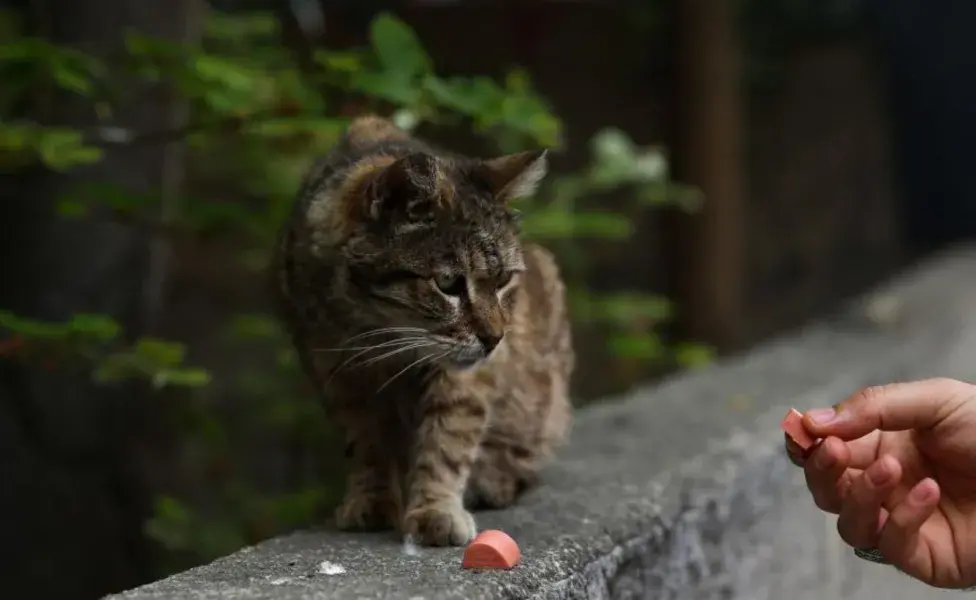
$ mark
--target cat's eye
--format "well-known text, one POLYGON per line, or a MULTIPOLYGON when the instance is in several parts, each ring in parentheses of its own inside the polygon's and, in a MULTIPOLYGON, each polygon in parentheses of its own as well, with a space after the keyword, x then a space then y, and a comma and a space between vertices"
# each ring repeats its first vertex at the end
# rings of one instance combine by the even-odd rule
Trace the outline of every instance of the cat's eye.
POLYGON ((463 277, 442 274, 435 276, 434 281, 435 285, 439 288, 442 293, 452 296, 460 296, 464 294, 466 290, 465 281, 463 277))

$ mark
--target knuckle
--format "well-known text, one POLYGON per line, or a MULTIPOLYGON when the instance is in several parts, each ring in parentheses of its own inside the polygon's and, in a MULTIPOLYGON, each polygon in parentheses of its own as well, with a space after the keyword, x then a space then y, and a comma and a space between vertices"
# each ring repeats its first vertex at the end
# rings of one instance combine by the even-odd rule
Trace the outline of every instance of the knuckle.
POLYGON ((853 407, 861 411, 868 411, 880 405, 883 398, 889 390, 889 385, 877 385, 865 387, 859 390, 853 397, 853 407))
POLYGON ((892 392, 892 387, 898 384, 885 384, 868 386, 861 389, 853 395, 849 403, 847 403, 847 408, 854 414, 856 419, 861 420, 865 419, 875 422, 884 420, 885 412, 885 398, 889 396, 892 392))
POLYGON ((850 484, 848 497, 853 506, 859 510, 866 510, 873 506, 880 504, 886 491, 884 486, 877 486, 871 482, 867 474, 863 474, 850 484))
POLYGON ((966 404, 971 401, 976 400, 976 385, 964 382, 959 380, 943 377, 933 379, 933 386, 943 390, 944 396, 951 401, 947 403, 951 409, 957 408, 966 404))
POLYGON ((845 473, 838 481, 836 487, 838 498, 844 499, 850 496, 852 486, 853 486, 852 478, 849 473, 845 473))
POLYGON ((895 510, 890 513, 885 521, 884 528, 889 536, 900 538, 909 527, 911 519, 910 516, 901 511, 895 510))
POLYGON ((826 494, 817 490, 813 490, 813 496, 814 504, 821 510, 825 512, 834 513, 838 513, 838 508, 836 500, 830 497, 826 494))
POLYGON ((840 500, 833 487, 808 476, 807 479, 807 487, 812 497, 814 503, 820 510, 836 514, 840 509, 840 500))

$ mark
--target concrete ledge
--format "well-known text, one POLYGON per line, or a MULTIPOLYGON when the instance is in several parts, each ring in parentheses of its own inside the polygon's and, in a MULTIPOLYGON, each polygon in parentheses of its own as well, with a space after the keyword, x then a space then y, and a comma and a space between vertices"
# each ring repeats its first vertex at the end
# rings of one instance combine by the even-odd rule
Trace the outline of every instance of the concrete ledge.
POLYGON ((423 549, 410 556, 392 534, 344 534, 328 529, 303 532, 268 541, 212 563, 117 596, 119 600, 166 598, 304 599, 401 598, 407 599, 724 598, 916 598, 940 595, 887 568, 859 561, 835 538, 833 521, 817 511, 805 494, 801 476, 780 454, 782 438, 777 425, 787 408, 830 404, 866 384, 940 375, 976 380, 976 247, 961 247, 935 258, 833 316, 746 355, 591 408, 579 414, 571 445, 545 474, 544 482, 511 510, 477 513, 480 528, 503 528, 520 542, 524 563, 511 572, 472 573, 461 570, 459 549, 423 549))

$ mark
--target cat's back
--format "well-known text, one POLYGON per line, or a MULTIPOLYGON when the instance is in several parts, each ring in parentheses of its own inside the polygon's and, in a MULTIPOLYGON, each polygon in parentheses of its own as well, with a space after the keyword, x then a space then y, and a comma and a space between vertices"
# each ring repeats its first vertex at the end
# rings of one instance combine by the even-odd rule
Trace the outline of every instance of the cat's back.
POLYGON ((552 358, 572 361, 572 349, 569 339, 570 328, 565 287, 558 265, 552 253, 542 246, 527 242, 524 246, 525 271, 521 287, 521 298, 512 323, 514 343, 524 347, 519 350, 538 352, 560 355, 552 358))

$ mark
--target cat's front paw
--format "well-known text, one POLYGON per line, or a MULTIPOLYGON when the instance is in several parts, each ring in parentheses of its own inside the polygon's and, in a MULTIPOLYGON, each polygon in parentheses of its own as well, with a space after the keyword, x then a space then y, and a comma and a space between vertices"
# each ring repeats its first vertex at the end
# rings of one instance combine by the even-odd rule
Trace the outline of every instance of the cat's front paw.
POLYGON ((414 537, 420 544, 428 546, 463 546, 473 539, 477 533, 476 525, 473 516, 457 501, 446 501, 441 503, 423 506, 412 509, 405 514, 403 529, 405 533, 414 537))
POLYGON ((347 494, 345 498, 335 511, 335 519, 337 527, 341 530, 375 531, 392 528, 394 523, 391 507, 382 497, 376 495, 354 494, 347 494))

